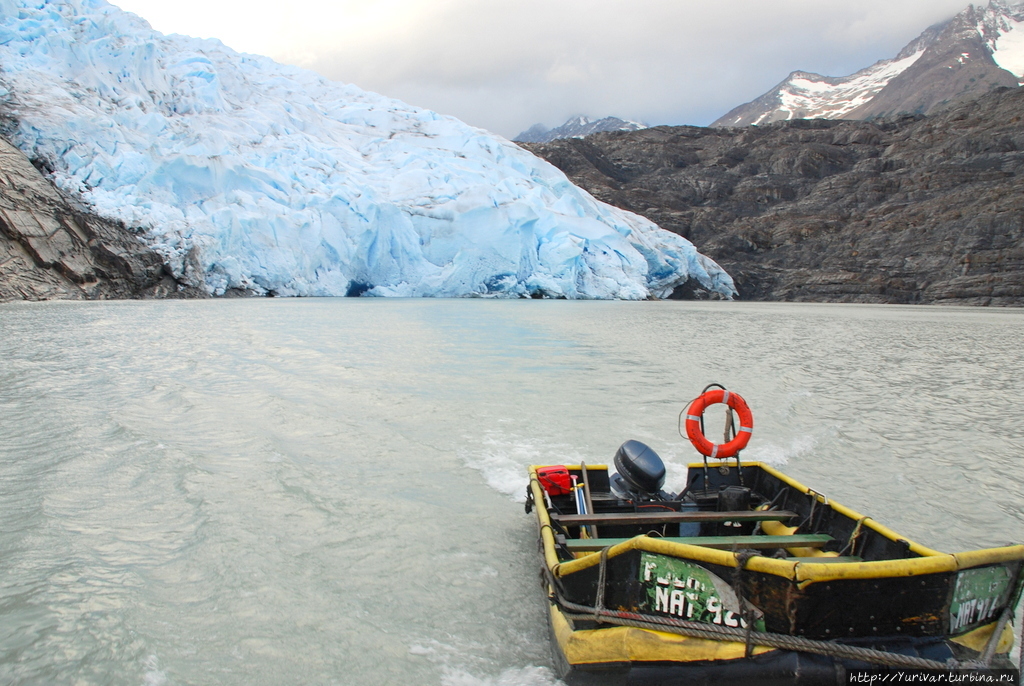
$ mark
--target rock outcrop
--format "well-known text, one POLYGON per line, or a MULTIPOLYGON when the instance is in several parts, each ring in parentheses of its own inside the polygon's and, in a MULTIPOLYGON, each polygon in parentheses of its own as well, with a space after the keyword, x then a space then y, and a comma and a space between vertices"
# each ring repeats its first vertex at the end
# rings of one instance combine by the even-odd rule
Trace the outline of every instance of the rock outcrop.
POLYGON ((929 117, 919 115, 891 121, 796 120, 744 128, 659 127, 633 132, 615 132, 524 146, 561 168, 571 179, 601 200, 638 213, 687 238, 732 274, 742 299, 841 302, 1024 305, 1024 88, 1004 89, 929 117))
POLYGON ((0 139, 0 302, 14 300, 205 297, 207 292, 196 284, 182 283, 173 278, 160 255, 146 247, 131 231, 116 223, 97 217, 64 196, 32 164, 24 155, 5 140, 0 139))

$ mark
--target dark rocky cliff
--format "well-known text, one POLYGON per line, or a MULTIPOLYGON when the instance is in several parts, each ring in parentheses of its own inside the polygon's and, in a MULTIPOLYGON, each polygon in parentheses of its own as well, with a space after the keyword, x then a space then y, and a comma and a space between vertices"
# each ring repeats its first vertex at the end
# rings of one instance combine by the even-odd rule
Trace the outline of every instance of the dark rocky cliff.
POLYGON ((121 225, 96 217, 61 194, 30 162, 24 155, 5 140, 0 139, 0 302, 14 300, 205 297, 205 291, 197 285, 177 282, 165 268, 161 256, 149 249, 130 231, 121 225))
POLYGON ((929 117, 917 116, 891 121, 796 120, 740 129, 661 127, 632 132, 617 132, 523 146, 550 161, 599 199, 646 216, 664 228, 685 236, 733 275, 742 299, 842 302, 1024 305, 1024 89, 1005 89, 929 117))

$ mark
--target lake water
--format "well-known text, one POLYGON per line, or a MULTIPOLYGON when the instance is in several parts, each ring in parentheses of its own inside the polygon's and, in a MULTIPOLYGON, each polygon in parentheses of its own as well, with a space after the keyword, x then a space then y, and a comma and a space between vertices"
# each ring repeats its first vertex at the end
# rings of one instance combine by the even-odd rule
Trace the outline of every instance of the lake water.
POLYGON ((623 440, 635 438, 653 446, 669 464, 668 488, 679 488, 686 463, 698 455, 677 432, 677 413, 708 383, 719 382, 744 395, 755 415, 755 433, 743 458, 767 460, 808 485, 926 545, 950 552, 1024 541, 1024 310, 733 303, 331 299, 9 304, 0 309, 0 682, 23 684, 442 684, 446 686, 552 685, 534 525, 522 510, 526 466, 532 463, 607 463, 623 440))

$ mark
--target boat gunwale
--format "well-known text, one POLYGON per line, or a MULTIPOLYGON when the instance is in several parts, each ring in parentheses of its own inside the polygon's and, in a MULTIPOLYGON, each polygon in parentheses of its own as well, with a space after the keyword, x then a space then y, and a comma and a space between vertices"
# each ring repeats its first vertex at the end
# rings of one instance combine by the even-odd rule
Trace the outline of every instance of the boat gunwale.
MULTIPOLYGON (((746 570, 783 577, 803 587, 809 584, 845 579, 891 578, 955 572, 972 568, 1024 559, 1024 544, 968 551, 952 554, 939 552, 912 542, 885 526, 812 490, 764 463, 750 462, 743 466, 759 468, 802 493, 816 497, 840 514, 857 521, 893 542, 907 542, 909 550, 920 557, 886 560, 821 563, 784 560, 757 555, 749 558, 745 566, 746 570)), ((641 535, 608 548, 606 557, 614 557, 636 549, 728 567, 737 567, 739 563, 735 553, 701 546, 668 541, 641 535)), ((562 577, 598 565, 602 556, 597 551, 570 561, 560 561, 555 550, 556 543, 553 529, 537 474, 537 469, 546 465, 531 465, 529 469, 530 481, 543 543, 546 566, 555 577, 562 577)), ((606 465, 588 465, 587 469, 607 469, 606 465)), ((703 467, 703 463, 691 463, 689 467, 703 467)))

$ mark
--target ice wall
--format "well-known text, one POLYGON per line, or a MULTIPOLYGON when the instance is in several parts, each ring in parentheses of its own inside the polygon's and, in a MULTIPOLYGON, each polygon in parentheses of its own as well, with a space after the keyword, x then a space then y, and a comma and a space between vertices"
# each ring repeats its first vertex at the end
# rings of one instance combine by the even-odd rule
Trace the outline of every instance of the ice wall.
POLYGON ((632 299, 663 296, 692 276, 709 289, 728 296, 734 293, 731 277, 687 241, 633 214, 604 205, 571 184, 560 171, 505 140, 455 120, 257 56, 237 53, 217 41, 156 33, 141 19, 100 0, 0 0, 0 106, 17 119, 12 141, 28 155, 51 166, 57 184, 105 215, 145 230, 145 240, 162 253, 177 274, 200 280, 216 295, 234 287, 283 295, 469 296, 478 295, 632 299))

